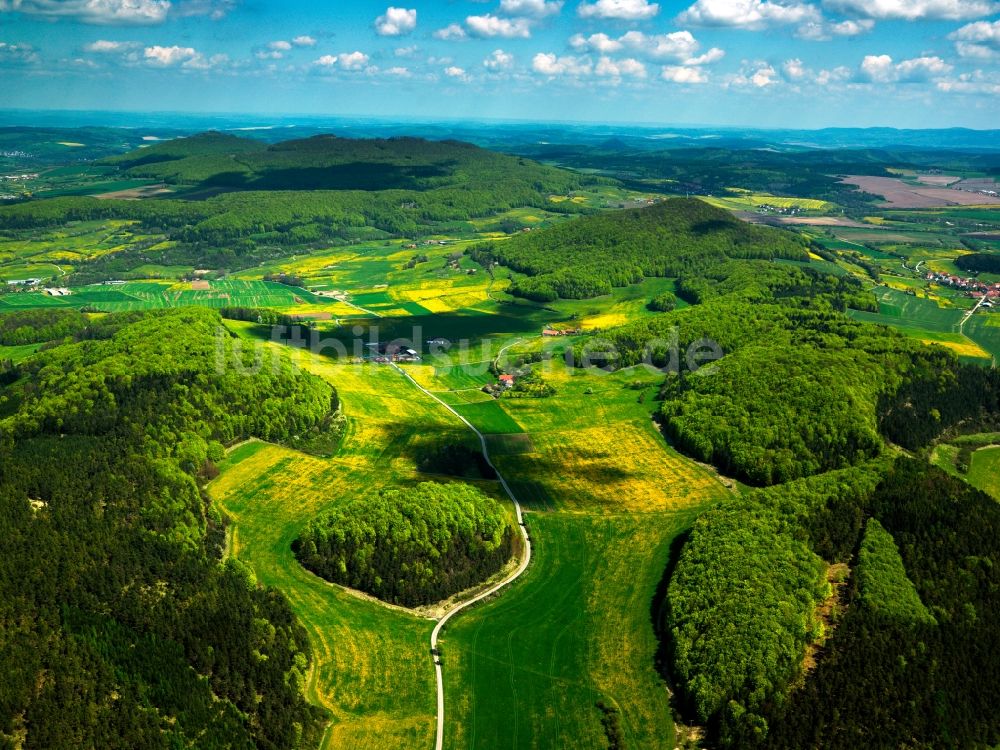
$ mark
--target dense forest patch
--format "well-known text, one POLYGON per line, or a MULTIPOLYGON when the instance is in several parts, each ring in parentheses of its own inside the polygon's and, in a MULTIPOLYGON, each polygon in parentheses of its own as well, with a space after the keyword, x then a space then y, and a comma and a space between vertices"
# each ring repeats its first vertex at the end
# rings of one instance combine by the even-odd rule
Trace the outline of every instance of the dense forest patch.
POLYGON ((280 441, 321 425, 336 405, 336 395, 326 383, 281 364, 271 368, 219 371, 216 361, 217 346, 236 358, 233 341, 216 339, 220 318, 209 310, 189 309, 145 314, 111 315, 90 323, 75 339, 38 354, 16 367, 16 380, 0 391, 0 537, 0 666, 5 678, 0 694, 0 745, 20 736, 24 747, 172 748, 181 746, 291 748, 318 743, 322 714, 305 702, 302 691, 310 659, 308 642, 282 594, 259 586, 249 570, 234 560, 221 565, 222 519, 203 497, 199 484, 225 443, 251 436, 280 441))
POLYGON ((348 500, 310 522, 292 546, 304 567, 331 581, 372 594, 388 602, 410 606, 435 602, 483 581, 500 569, 510 557, 512 533, 501 505, 470 485, 424 483, 411 488, 382 490, 376 494, 348 500))
POLYGON ((742 748, 959 747, 996 744, 1000 732, 988 686, 997 670, 1000 542, 1000 506, 989 497, 919 460, 901 458, 830 473, 756 492, 700 518, 682 552, 667 592, 667 616, 674 642, 673 665, 687 710, 707 724, 721 746, 742 748), (857 563, 836 628, 818 652, 816 668, 803 678, 801 658, 806 644, 821 635, 813 617, 823 584, 815 566, 851 560, 857 553, 857 563))
POLYGON ((728 261, 681 277, 677 287, 700 304, 631 323, 574 346, 575 363, 619 369, 644 363, 668 370, 659 413, 665 433, 680 450, 753 485, 769 485, 859 463, 880 454, 885 438, 912 450, 928 444, 946 429, 993 426, 1000 417, 1000 372, 963 364, 945 349, 924 346, 886 327, 854 321, 840 312, 864 294, 858 282, 808 269, 755 261, 728 261), (688 354, 703 347, 722 359, 705 361, 688 360, 688 354))
POLYGON ((474 259, 484 264, 498 262, 528 276, 516 280, 509 290, 512 294, 543 302, 564 298, 587 298, 610 294, 612 289, 640 281, 645 277, 670 277, 730 259, 779 258, 806 260, 808 256, 805 240, 790 232, 750 225, 739 221, 726 211, 714 208, 699 200, 675 198, 647 207, 594 215, 515 237, 503 242, 480 245, 470 251, 474 259))
POLYGON ((756 492, 700 517, 682 551, 667 591, 667 627, 671 637, 673 670, 682 685, 685 707, 699 722, 708 723, 723 740, 737 746, 739 737, 766 732, 765 710, 773 701, 780 700, 801 675, 805 647, 822 635, 822 625, 816 614, 817 605, 830 594, 825 572, 827 563, 840 558, 859 533, 862 518, 852 509, 875 490, 878 480, 876 468, 869 471, 845 470, 756 492))
POLYGON ((961 269, 973 273, 985 273, 1000 274, 1000 254, 992 253, 970 253, 958 257, 955 261, 955 265, 961 269))
POLYGON ((37 309, 11 312, 0 315, 0 345, 13 346, 53 341, 80 333, 87 325, 87 317, 76 310, 37 309))
POLYGON ((280 190, 409 190, 418 191, 462 187, 475 190, 498 190, 515 186, 535 186, 535 192, 567 193, 581 179, 572 173, 456 141, 434 141, 409 137, 381 139, 349 139, 326 134, 269 145, 255 140, 209 132, 140 149, 103 161, 124 168, 129 176, 162 180, 174 184, 198 184, 220 187, 263 191, 280 190))
POLYGON ((789 347, 771 344, 746 346, 716 363, 708 374, 669 377, 663 392, 665 400, 660 412, 668 435, 683 452, 757 485, 769 485, 840 468, 872 458, 880 452, 882 443, 876 427, 877 394, 881 384, 867 377, 878 364, 862 350, 848 353, 804 345, 789 347))

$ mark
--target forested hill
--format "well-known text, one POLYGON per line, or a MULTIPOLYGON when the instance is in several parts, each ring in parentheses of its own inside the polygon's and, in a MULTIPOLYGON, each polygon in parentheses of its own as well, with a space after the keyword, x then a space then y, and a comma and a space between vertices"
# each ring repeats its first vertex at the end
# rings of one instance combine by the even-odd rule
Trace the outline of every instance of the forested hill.
POLYGON ((316 745, 322 717, 301 696, 309 659, 309 645, 281 593, 258 586, 251 573, 236 561, 221 563, 222 523, 200 491, 199 482, 212 474, 224 443, 253 435, 278 441, 323 427, 337 403, 334 391, 321 380, 293 371, 287 363, 254 372, 246 355, 236 367, 234 339, 217 337, 220 318, 208 310, 187 309, 149 314, 112 315, 90 324, 70 341, 44 351, 4 375, 0 403, 0 587, 0 747, 177 748, 287 748, 316 745), (226 353, 230 364, 221 368, 216 352, 226 353))
POLYGON ((578 184, 580 176, 526 159, 489 151, 458 141, 431 141, 415 138, 349 139, 326 135, 268 145, 255 140, 211 132, 150 146, 108 159, 103 163, 122 167, 129 176, 159 179, 169 183, 209 185, 230 188, 260 190, 384 190, 395 189, 423 191, 440 188, 463 188, 471 190, 529 190, 538 194, 565 194, 578 184))
POLYGON ((551 301, 557 298, 586 298, 609 294, 612 288, 638 282, 644 277, 676 276, 730 259, 773 258, 808 259, 807 245, 800 237, 790 232, 746 224, 734 218, 729 212, 715 208, 700 200, 676 198, 643 208, 605 213, 563 223, 505 241, 477 247, 472 254, 482 263, 498 262, 529 277, 515 281, 510 293, 539 301, 551 301))

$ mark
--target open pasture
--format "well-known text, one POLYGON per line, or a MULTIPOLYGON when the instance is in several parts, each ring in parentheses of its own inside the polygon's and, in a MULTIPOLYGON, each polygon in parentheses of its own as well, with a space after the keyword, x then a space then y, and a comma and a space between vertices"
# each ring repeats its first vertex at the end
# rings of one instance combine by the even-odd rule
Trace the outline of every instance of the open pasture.
POLYGON ((659 642, 653 620, 655 594, 670 555, 671 542, 693 519, 693 513, 649 518, 530 513, 528 523, 537 553, 525 577, 502 596, 463 615, 446 629, 441 640, 449 721, 446 726, 446 749, 495 750, 566 748, 601 750, 608 747, 596 702, 601 701, 620 710, 627 746, 649 750, 667 750, 675 746, 668 688, 654 667, 659 642))
POLYGON ((1000 501, 1000 446, 992 446, 979 449, 973 453, 969 468, 968 479, 973 485, 1000 501))

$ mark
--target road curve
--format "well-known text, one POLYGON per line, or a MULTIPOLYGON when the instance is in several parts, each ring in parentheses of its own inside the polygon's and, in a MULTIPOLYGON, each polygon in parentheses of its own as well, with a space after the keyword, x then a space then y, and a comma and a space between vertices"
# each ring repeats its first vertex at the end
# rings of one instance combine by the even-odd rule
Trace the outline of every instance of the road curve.
POLYGON ((419 384, 411 375, 394 363, 390 365, 412 383, 415 387, 440 404, 465 424, 479 438, 484 459, 493 470, 515 508, 517 522, 524 546, 524 553, 517 569, 500 582, 474 597, 458 604, 439 619, 431 634, 430 645, 435 666, 437 693, 437 720, 435 750, 443 750, 444 739, 445 711, 443 678, 441 662, 436 653, 438 638, 442 630, 448 621, 461 611, 489 597, 521 576, 528 567, 531 556, 531 543, 524 525, 522 508, 506 480, 493 464, 489 454, 487 443, 484 435, 451 406, 419 384))

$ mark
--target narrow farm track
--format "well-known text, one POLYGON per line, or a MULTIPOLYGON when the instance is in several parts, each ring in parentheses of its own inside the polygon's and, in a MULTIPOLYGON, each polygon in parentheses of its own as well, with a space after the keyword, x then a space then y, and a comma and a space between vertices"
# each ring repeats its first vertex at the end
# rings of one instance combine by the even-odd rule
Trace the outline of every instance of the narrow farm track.
POLYGON ((458 604, 442 616, 431 633, 430 645, 435 667, 437 694, 437 720, 435 750, 443 750, 445 719, 445 705, 442 666, 437 654, 437 646, 439 635, 445 626, 455 615, 473 605, 488 598, 520 577, 528 567, 531 557, 531 543, 524 525, 522 507, 502 474, 497 470, 490 457, 486 437, 473 424, 449 405, 421 385, 398 365, 391 364, 397 371, 423 393, 437 402, 465 424, 479 438, 484 459, 493 470, 515 508, 516 518, 524 547, 524 552, 520 564, 511 574, 495 585, 474 597, 458 604))

